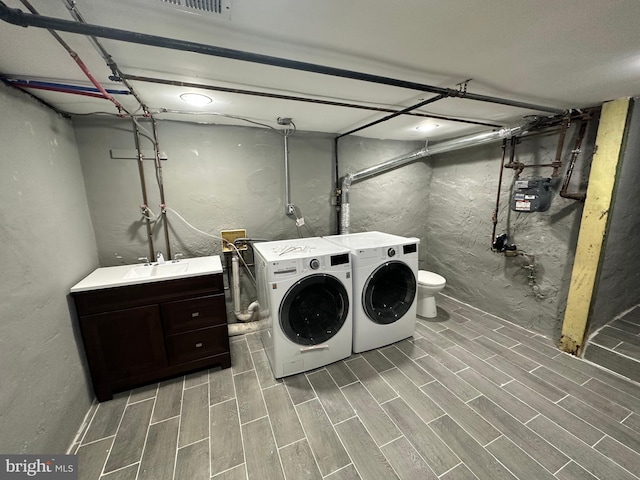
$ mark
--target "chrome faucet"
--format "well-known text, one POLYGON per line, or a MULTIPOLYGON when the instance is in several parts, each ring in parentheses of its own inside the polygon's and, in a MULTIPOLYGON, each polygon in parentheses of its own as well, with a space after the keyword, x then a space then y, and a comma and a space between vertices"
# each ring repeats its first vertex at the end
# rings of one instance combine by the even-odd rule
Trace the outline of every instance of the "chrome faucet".
POLYGON ((150 265, 150 263, 148 257, 139 257, 138 259, 139 261, 143 261, 145 265, 146 266, 150 265))
POLYGON ((164 256, 163 255, 161 251, 158 251, 156 255, 156 260, 158 264, 164 264, 165 262, 164 256))
POLYGON ((173 258, 172 263, 176 263, 179 262, 179 257, 183 257, 184 255, 181 253, 175 253, 173 258))

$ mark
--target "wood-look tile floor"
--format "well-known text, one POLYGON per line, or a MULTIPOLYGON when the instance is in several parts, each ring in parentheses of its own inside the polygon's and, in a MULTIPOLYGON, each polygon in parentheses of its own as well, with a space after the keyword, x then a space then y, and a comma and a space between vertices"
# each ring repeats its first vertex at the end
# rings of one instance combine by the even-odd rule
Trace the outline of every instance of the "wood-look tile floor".
POLYGON ((232 338, 232 369, 205 371, 117 395, 114 400, 99 404, 74 450, 79 454, 80 480, 197 480, 201 479, 300 480, 473 479, 604 479, 640 479, 640 385, 559 351, 547 339, 441 295, 437 320, 419 320, 413 338, 276 382, 257 334, 232 338))
POLYGON ((640 307, 636 307, 622 317, 611 322, 597 332, 590 340, 585 351, 584 357, 597 364, 601 365, 633 380, 640 382, 640 307))

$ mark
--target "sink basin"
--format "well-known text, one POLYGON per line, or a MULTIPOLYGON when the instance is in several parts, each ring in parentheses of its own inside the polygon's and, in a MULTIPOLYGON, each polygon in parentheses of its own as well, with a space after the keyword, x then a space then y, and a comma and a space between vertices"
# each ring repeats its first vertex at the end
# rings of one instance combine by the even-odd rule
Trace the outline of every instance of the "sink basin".
POLYGON ((178 263, 170 262, 162 264, 145 265, 141 264, 104 267, 97 269, 71 288, 71 292, 78 292, 129 285, 171 280, 196 276, 216 274, 223 272, 220 256, 212 256, 181 259, 178 263))
POLYGON ((132 268, 122 277, 125 279, 156 277, 170 276, 187 272, 189 268, 189 263, 184 262, 180 263, 170 263, 154 265, 138 266, 132 268))

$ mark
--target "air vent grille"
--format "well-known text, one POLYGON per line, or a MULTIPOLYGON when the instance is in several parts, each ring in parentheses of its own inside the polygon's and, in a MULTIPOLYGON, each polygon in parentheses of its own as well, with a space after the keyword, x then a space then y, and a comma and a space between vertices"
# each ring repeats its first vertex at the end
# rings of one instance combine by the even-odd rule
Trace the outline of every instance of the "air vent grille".
POLYGON ((230 15, 230 4, 231 0, 162 0, 163 2, 196 10, 218 14, 225 15, 230 15))

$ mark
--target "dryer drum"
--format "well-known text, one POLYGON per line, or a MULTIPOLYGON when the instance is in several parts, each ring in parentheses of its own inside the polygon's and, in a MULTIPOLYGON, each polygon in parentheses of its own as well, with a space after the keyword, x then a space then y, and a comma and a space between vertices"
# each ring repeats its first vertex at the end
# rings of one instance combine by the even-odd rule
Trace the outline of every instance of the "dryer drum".
POLYGON ((391 324, 403 317, 410 308, 415 298, 417 285, 414 273, 408 265, 402 262, 396 261, 382 264, 371 274, 366 283, 362 295, 362 305, 367 316, 374 322, 380 324, 391 324))
POLYGON ((331 338, 341 329, 345 322, 349 311, 349 301, 347 291, 342 283, 336 278, 330 275, 322 274, 316 274, 304 278, 294 284, 287 292, 283 298, 279 312, 279 317, 281 329, 289 340, 301 345, 316 345, 325 342, 331 338))

